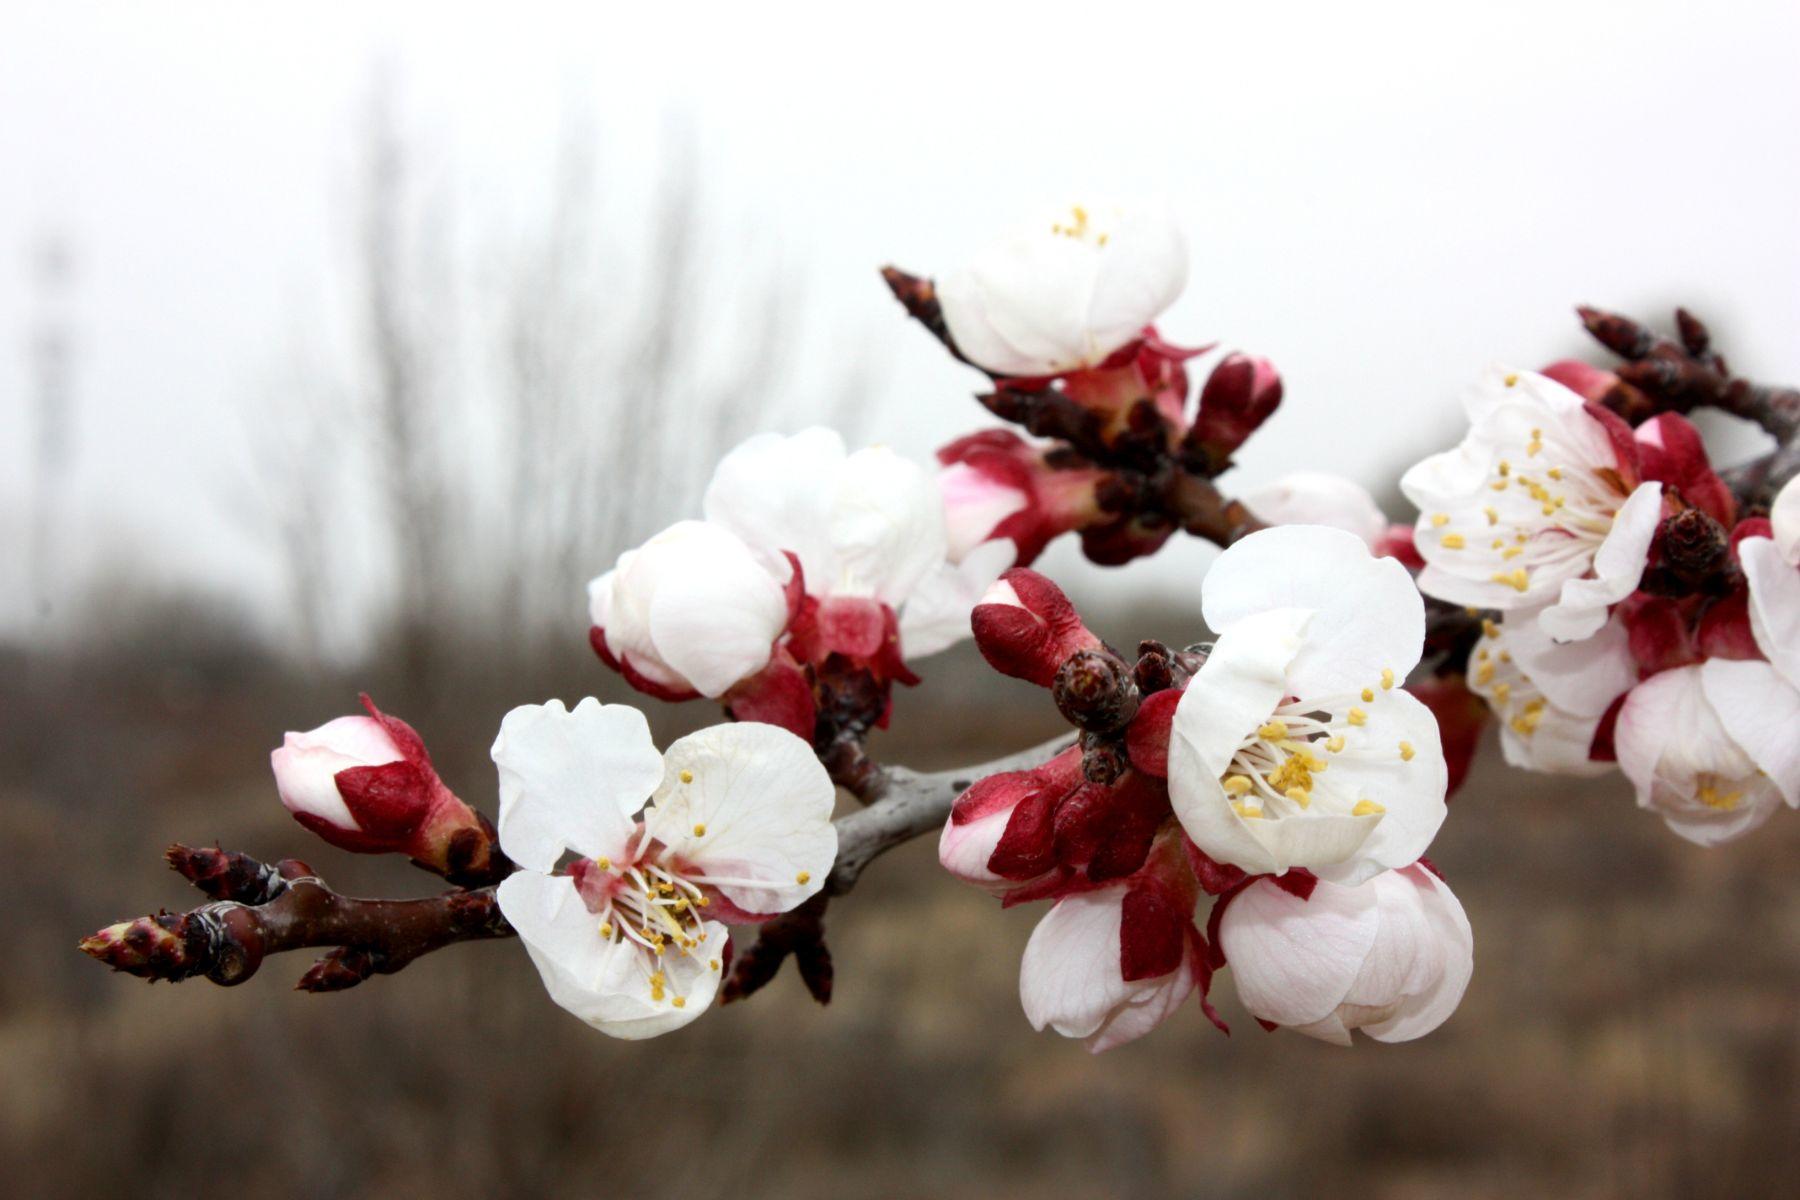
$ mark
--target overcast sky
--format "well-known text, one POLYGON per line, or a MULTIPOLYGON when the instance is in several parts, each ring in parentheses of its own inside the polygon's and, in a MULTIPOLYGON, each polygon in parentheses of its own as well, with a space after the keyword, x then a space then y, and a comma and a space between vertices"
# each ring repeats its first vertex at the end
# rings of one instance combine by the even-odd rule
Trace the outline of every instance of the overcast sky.
MULTIPOLYGON (((623 188, 650 174, 673 114, 694 126, 712 205, 778 247, 811 296, 810 354, 869 353, 886 366, 894 402, 868 415, 868 434, 918 454, 981 421, 968 376, 902 320, 872 272, 890 259, 926 273, 947 268, 1016 216, 1075 195, 1164 193, 1184 217, 1194 256, 1189 290, 1162 325, 1176 341, 1219 340, 1273 357, 1288 381, 1288 406, 1242 458, 1249 482, 1299 467, 1335 468, 1380 486, 1399 463, 1455 436, 1450 401, 1490 361, 1535 365, 1578 348, 1569 306, 1583 300, 1657 316, 1679 301, 1706 314, 1740 371, 1800 380, 1800 81, 1800 5, 1712 3, 989 5, 909 3, 885 5, 510 5, 467 18, 445 3, 330 6, 0 4, 0 546, 21 563, 32 491, 26 342, 35 319, 27 251, 38 230, 64 230, 81 250, 68 317, 80 344, 75 466, 59 521, 70 571, 93 569, 128 542, 165 578, 194 580, 270 605, 276 578, 267 533, 225 501, 249 470, 243 433, 262 379, 303 328, 329 322, 371 64, 394 63, 408 124, 454 167, 486 220, 519 221, 544 194, 563 114, 589 108, 623 188)), ((1206 554, 1186 547, 1099 585, 1064 551, 1046 561, 1079 596, 1109 585, 1191 589, 1206 554)), ((0 586, 6 628, 30 622, 20 571, 9 565, 0 586)))

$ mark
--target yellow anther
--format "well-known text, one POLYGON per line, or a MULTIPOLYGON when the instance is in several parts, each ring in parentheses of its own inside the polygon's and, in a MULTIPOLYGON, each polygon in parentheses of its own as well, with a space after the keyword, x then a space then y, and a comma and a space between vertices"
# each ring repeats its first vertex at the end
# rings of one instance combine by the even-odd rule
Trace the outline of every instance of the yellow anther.
POLYGON ((1221 785, 1228 794, 1235 797, 1241 796, 1252 790, 1253 784, 1250 778, 1241 774, 1226 776, 1221 785))
POLYGON ((1363 688, 1360 694, 1361 699, 1366 703, 1374 701, 1374 691, 1370 688, 1363 688))
POLYGON ((595 860, 597 867, 602 870, 606 870, 610 869, 611 865, 610 859, 606 857, 601 857, 595 860))
POLYGON ((1505 545, 1504 539, 1496 538, 1490 544, 1490 549, 1499 550, 1505 545))
POLYGON ((679 1009, 685 1007, 686 1001, 684 997, 677 996, 672 1001, 673 1006, 679 1009))
POLYGON ((694 903, 700 908, 710 907, 711 901, 709 897, 703 895, 695 898, 694 903))
POLYGON ((1383 805, 1368 799, 1360 799, 1351 811, 1351 816, 1363 816, 1384 814, 1386 810, 1383 805))
POLYGON ((1546 503, 1541 506, 1541 513, 1545 516, 1552 516, 1556 511, 1556 505, 1551 503, 1546 503))
POLYGON ((684 784, 688 784, 693 782, 694 776, 691 770, 684 769, 679 772, 679 779, 684 784))
POLYGON ((1506 460, 1501 460, 1498 465, 1498 474, 1503 478, 1507 477, 1510 473, 1510 463, 1506 460))
POLYGON ((1509 651, 1502 651, 1499 656, 1499 660, 1504 663, 1512 663, 1512 657, 1509 651))
POLYGON ((1500 633, 1500 628, 1497 622, 1490 618, 1483 618, 1482 625, 1484 636, 1491 638, 1498 638, 1500 633))
MULTIPOLYGON (((1502 554, 1503 560, 1510 561, 1522 555, 1524 551, 1522 547, 1514 546, 1505 549, 1502 554)), ((1496 549, 1500 545, 1497 542, 1496 549)))
POLYGON ((706 827, 704 823, 696 823, 693 827, 693 835, 697 837, 704 836, 706 832, 706 827))
POLYGON ((1395 685, 1396 678, 1394 671, 1390 668, 1383 668, 1381 675, 1381 687, 1385 690, 1391 690, 1395 685))
POLYGON ((1257 732, 1260 738, 1275 740, 1286 738, 1288 734, 1288 728, 1284 722, 1279 720, 1272 720, 1259 727, 1257 732))
POLYGON ((1547 474, 1550 479, 1560 481, 1563 477, 1563 473, 1560 467, 1552 467, 1547 470, 1547 474))
POLYGON ((1486 686, 1492 682, 1495 672, 1495 665, 1491 662, 1483 662, 1478 665, 1476 676, 1477 685, 1486 686))
POLYGON ((602 937, 609 940, 613 937, 614 932, 614 928, 610 922, 602 922, 599 928, 599 932, 602 937))
POLYGON ((711 959, 709 962, 709 969, 716 971, 721 970, 721 964, 719 959, 711 959))
POLYGON ((809 883, 811 878, 810 872, 802 871, 796 875, 796 883, 802 885, 809 883))
POLYGON ((1498 492, 1505 491, 1509 483, 1504 479, 1499 479, 1490 484, 1491 490, 1498 492))
POLYGON ((1440 512, 1432 515, 1430 519, 1431 523, 1434 527, 1442 527, 1448 524, 1450 520, 1449 514, 1440 512))
POLYGON ((1328 751, 1335 753, 1343 751, 1346 743, 1346 738, 1342 735, 1335 735, 1325 740, 1325 745, 1328 751))
POLYGON ((1309 792, 1303 787, 1294 786, 1287 789, 1284 794, 1286 798, 1295 803, 1303 809, 1309 807, 1311 800, 1309 792))
POLYGON ((1496 509, 1491 506, 1484 506, 1483 510, 1489 527, 1497 525, 1499 519, 1499 515, 1496 509))
POLYGON ((1497 572, 1491 578, 1492 582, 1504 584, 1512 587, 1517 591, 1523 593, 1528 590, 1530 581, 1527 571, 1523 568, 1516 568, 1510 572, 1497 572))
POLYGON ((1540 722, 1546 703, 1544 699, 1540 698, 1528 703, 1521 712, 1512 718, 1509 724, 1514 731, 1522 736, 1531 736, 1540 722))
POLYGON ((1403 740, 1399 744, 1399 749, 1400 755, 1403 761, 1411 761, 1414 757, 1416 752, 1414 746, 1408 741, 1403 740))
POLYGON ((1465 540, 1462 534, 1451 533, 1444 535, 1441 539, 1441 544, 1444 548, 1455 550, 1464 548, 1465 540))
POLYGON ((1354 726, 1362 726, 1366 724, 1367 718, 1367 713, 1362 709, 1358 707, 1353 707, 1348 711, 1347 718, 1350 724, 1354 726))
POLYGON ((1516 386, 1520 376, 1516 373, 1510 373, 1505 376, 1504 381, 1505 386, 1510 388, 1516 386))
POLYGON ((1232 806, 1239 816, 1245 819, 1255 819, 1262 818, 1264 814, 1260 806, 1253 806, 1234 802, 1232 806))

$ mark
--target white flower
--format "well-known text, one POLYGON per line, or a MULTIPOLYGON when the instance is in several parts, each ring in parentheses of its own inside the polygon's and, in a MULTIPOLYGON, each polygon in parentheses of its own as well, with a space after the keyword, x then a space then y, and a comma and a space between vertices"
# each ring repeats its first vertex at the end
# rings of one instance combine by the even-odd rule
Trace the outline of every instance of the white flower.
POLYGON ((1792 807, 1800 797, 1800 695, 1765 662, 1712 659, 1700 665, 1678 667, 1655 675, 1632 689, 1619 714, 1614 742, 1620 767, 1636 788, 1639 806, 1658 813, 1676 834, 1705 846, 1732 840, 1760 826, 1784 799, 1792 807))
POLYGON ((1188 900, 1188 913, 1177 918, 1182 924, 1173 969, 1149 978, 1126 980, 1123 969, 1125 904, 1130 888, 1120 884, 1059 899, 1034 929, 1021 961, 1020 993, 1023 1010, 1035 1029, 1051 1028, 1063 1036, 1087 1039, 1087 1048, 1095 1054, 1145 1035, 1180 1008, 1198 984, 1202 968, 1198 941, 1185 933, 1192 916, 1192 899, 1188 900))
POLYGON ((518 868, 497 890, 501 910, 519 934, 554 1001, 608 1035, 636 1040, 666 1032, 695 1019, 711 1002, 719 985, 728 921, 741 922, 792 909, 820 890, 835 859, 834 787, 805 742, 773 726, 747 722, 713 727, 682 738, 658 755, 641 712, 587 698, 568 711, 560 702, 516 708, 507 715, 491 752, 500 774, 499 839, 518 868), (578 856, 566 874, 552 873, 567 851, 578 856))
POLYGON ((1458 1006, 1472 973, 1472 930, 1460 904, 1447 886, 1423 865, 1385 872, 1352 888, 1321 881, 1304 901, 1267 879, 1256 881, 1230 901, 1220 922, 1219 939, 1242 1003, 1255 1017, 1330 1042, 1348 1046, 1355 1028, 1382 1042, 1408 1041, 1434 1031, 1458 1006))
POLYGON ((1286 526, 1251 534, 1224 551, 1203 581, 1201 609, 1218 642, 1178 703, 1171 732, 1168 782, 1175 813, 1193 841, 1214 859, 1260 875, 1302 867, 1334 882, 1353 883, 1417 860, 1446 816, 1447 768, 1435 719, 1425 705, 1397 686, 1422 655, 1424 606, 1405 568, 1392 559, 1375 558, 1363 541, 1342 531, 1315 526, 1286 526))
POLYGON ((1609 607, 1629 596, 1639 583, 1661 514, 1661 484, 1639 483, 1629 430, 1589 411, 1581 397, 1551 379, 1529 372, 1493 373, 1482 379, 1465 402, 1472 428, 1458 447, 1418 463, 1403 475, 1400 488, 1421 511, 1414 543, 1427 564, 1417 581, 1421 591, 1449 602, 1504 610, 1535 609, 1544 631, 1564 642, 1590 636, 1604 624, 1609 607))
POLYGON ((590 612, 597 643, 625 672, 671 698, 691 692, 715 698, 768 663, 773 643, 788 623, 789 607, 783 584, 788 568, 781 561, 760 558, 730 530, 690 519, 671 526, 638 549, 623 553, 614 568, 589 584, 590 612))
POLYGON ((1542 628, 1533 611, 1509 613, 1500 622, 1484 621, 1484 636, 1475 649, 1467 677, 1469 688, 1486 701, 1499 719, 1502 749, 1507 762, 1516 767, 1550 773, 1595 776, 1611 771, 1612 764, 1589 759, 1589 750, 1605 712, 1638 679, 1626 628, 1616 616, 1589 640, 1565 644, 1554 641, 1542 628))
POLYGON ((1166 206, 1121 207, 1076 205, 1025 223, 938 283, 936 290, 952 340, 968 359, 998 376, 1042 377, 1093 366, 1135 339, 1177 298, 1188 280, 1187 244, 1166 206))
POLYGON ((936 652, 968 634, 968 614, 979 594, 1012 561, 1010 542, 979 549, 954 566, 949 561, 944 506, 935 481, 923 468, 882 446, 848 453, 839 433, 815 427, 790 437, 764 433, 748 439, 720 461, 704 498, 706 520, 735 534, 772 564, 791 552, 801 564, 806 593, 824 602, 835 602, 837 621, 869 625, 864 641, 878 644, 883 633, 882 605, 898 613, 902 653, 913 658, 936 652))
POLYGON ((1366 489, 1349 478, 1327 472, 1297 471, 1241 495, 1242 502, 1263 522, 1274 525, 1312 524, 1341 529, 1356 535, 1373 547, 1383 539, 1388 527, 1387 519, 1366 489))
POLYGON ((1751 629, 1757 645, 1789 684, 1800 689, 1800 569, 1800 476, 1783 486, 1769 512, 1774 538, 1746 538, 1739 544, 1738 555, 1747 580, 1751 629))

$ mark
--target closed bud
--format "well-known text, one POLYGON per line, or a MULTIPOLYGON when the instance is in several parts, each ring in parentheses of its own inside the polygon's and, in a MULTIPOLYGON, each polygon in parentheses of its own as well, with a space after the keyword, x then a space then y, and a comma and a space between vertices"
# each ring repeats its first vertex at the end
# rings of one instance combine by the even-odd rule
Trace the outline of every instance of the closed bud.
POLYGON ((1056 673, 1052 687, 1053 698, 1059 710, 1073 725, 1090 732, 1104 734, 1122 729, 1136 712, 1140 697, 1129 666, 1104 647, 1080 651, 1066 659, 1056 673))
POLYGON ((1279 375, 1270 361, 1234 352, 1226 356, 1213 370, 1202 389, 1198 413, 1184 443, 1191 457, 1197 458, 1211 474, 1222 471, 1235 450, 1276 410, 1282 398, 1283 386, 1279 375))
POLYGON ((1088 630, 1064 593, 1047 578, 1029 569, 1013 568, 1002 575, 973 610, 971 620, 976 642, 984 658, 999 672, 1050 688, 1062 664, 1077 651, 1100 648, 1101 640, 1088 630))
POLYGON ((1101 514, 1096 492, 1106 474, 1091 465, 1053 465, 1046 451, 1007 429, 990 429, 965 436, 941 448, 936 455, 944 466, 937 479, 943 496, 950 560, 960 562, 982 542, 1009 538, 1017 548, 1016 566, 1030 564, 1054 537, 1094 522, 1101 514))
POLYGON ((402 853, 457 884, 476 885, 493 881, 504 873, 505 861, 486 822, 448 789, 435 772, 420 737, 404 722, 381 712, 366 696, 362 697, 368 716, 343 716, 307 733, 289 733, 270 757, 281 801, 302 825, 331 844, 358 853, 402 853))

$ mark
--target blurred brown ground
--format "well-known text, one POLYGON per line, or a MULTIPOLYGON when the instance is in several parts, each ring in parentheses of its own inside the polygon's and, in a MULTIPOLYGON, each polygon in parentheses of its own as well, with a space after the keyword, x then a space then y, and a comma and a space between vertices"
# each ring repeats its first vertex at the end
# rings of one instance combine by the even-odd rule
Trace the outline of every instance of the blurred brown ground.
MULTIPOLYGON (((168 841, 219 842, 269 858, 298 853, 343 888, 404 896, 431 882, 398 862, 359 860, 310 841, 279 808, 265 758, 284 728, 307 728, 352 706, 357 681, 294 677, 251 652, 168 641, 129 653, 99 648, 78 661, 5 660, 0 738, 0 903, 8 916, 0 999, 0 1154, 11 1196, 252 1194, 334 1197, 597 1196, 1264 1197, 1721 1196, 1791 1195, 1800 1170, 1800 889, 1794 877, 1800 821, 1787 811, 1743 844, 1706 852, 1674 838, 1613 779, 1595 785, 1508 772, 1490 752, 1433 850, 1476 925, 1476 976, 1460 1012, 1421 1043, 1340 1050, 1290 1034, 1264 1035, 1237 1007, 1227 974, 1216 995, 1236 1034, 1221 1038, 1192 1005, 1150 1037, 1101 1057, 1027 1026, 1015 996, 1018 956, 1041 907, 1009 911, 937 873, 928 843, 889 856, 831 916, 838 996, 822 1010, 786 975, 763 994, 650 1044, 609 1041, 553 1007, 516 943, 459 947, 344 995, 317 997, 291 991, 305 959, 276 957, 245 987, 151 986, 105 973, 74 950, 78 935, 127 915, 197 902, 158 859, 168 841)), ((965 646, 898 701, 896 728, 877 748, 894 761, 943 766, 1027 745, 1057 728, 1043 694, 987 673, 965 646)), ((376 696, 420 726, 453 788, 491 812, 494 786, 485 750, 506 707, 555 695, 627 698, 576 646, 555 673, 498 665, 481 678, 450 682, 427 704, 392 683, 376 696)), ((651 708, 665 736, 710 714, 651 708)))

